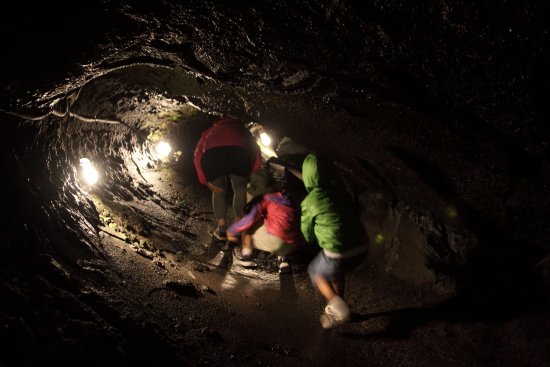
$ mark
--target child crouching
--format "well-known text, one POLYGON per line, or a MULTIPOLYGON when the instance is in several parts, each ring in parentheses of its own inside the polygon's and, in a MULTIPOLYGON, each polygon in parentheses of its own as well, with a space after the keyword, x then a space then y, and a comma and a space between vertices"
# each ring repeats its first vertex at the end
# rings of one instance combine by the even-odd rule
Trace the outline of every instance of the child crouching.
POLYGON ((253 172, 250 177, 250 185, 247 191, 254 198, 244 207, 242 219, 230 227, 227 232, 228 240, 238 242, 237 236, 242 235, 242 247, 236 246, 233 253, 234 263, 245 267, 254 266, 253 257, 253 246, 260 250, 272 253, 278 256, 278 265, 280 273, 290 272, 291 268, 287 256, 305 243, 300 228, 300 218, 299 205, 286 193, 278 189, 274 180, 266 169, 260 169, 253 172))

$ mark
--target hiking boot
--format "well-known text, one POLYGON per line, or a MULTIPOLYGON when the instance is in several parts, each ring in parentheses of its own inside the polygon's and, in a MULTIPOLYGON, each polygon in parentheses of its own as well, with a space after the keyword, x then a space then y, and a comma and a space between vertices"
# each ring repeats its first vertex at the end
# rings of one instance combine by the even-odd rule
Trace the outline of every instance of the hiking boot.
POLYGON ((212 236, 218 240, 222 241, 226 241, 227 240, 225 232, 220 232, 219 228, 217 228, 213 233, 212 231, 212 236))
POLYGON ((255 267, 256 265, 252 259, 253 259, 253 255, 251 254, 247 255, 243 255, 241 246, 236 246, 233 250, 233 264, 242 266, 243 267, 255 267))
POLYGON ((290 273, 291 271, 290 263, 289 262, 288 258, 284 257, 279 257, 277 261, 279 272, 280 273, 290 273))

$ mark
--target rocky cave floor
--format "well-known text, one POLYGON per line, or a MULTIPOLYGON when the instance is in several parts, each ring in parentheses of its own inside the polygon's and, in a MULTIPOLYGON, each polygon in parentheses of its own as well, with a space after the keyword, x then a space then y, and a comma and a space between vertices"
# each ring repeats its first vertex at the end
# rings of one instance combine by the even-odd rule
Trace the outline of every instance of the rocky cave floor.
POLYGON ((98 328, 90 323, 81 339, 70 342, 75 345, 60 356, 51 342, 43 346, 42 360, 68 363, 85 360, 92 365, 119 365, 133 362, 150 365, 186 364, 204 366, 248 365, 267 366, 332 366, 336 365, 413 366, 544 366, 550 365, 550 316, 544 306, 536 304, 520 310, 493 309, 483 302, 457 302, 425 286, 419 287, 390 275, 371 258, 348 276, 346 298, 353 312, 352 322, 333 330, 323 330, 319 322, 325 303, 311 285, 307 272, 307 264, 319 249, 311 246, 291 256, 293 273, 278 275, 274 259, 263 253, 258 255, 258 269, 245 269, 231 264, 230 252, 233 244, 213 241, 210 232, 214 227, 209 191, 197 182, 192 167, 172 166, 141 171, 156 199, 146 201, 134 200, 117 204, 94 199, 103 224, 99 232, 104 260, 83 263, 90 279, 100 279, 84 289, 80 297, 102 320, 98 328), (145 219, 147 235, 133 235, 125 229, 142 226, 145 219))

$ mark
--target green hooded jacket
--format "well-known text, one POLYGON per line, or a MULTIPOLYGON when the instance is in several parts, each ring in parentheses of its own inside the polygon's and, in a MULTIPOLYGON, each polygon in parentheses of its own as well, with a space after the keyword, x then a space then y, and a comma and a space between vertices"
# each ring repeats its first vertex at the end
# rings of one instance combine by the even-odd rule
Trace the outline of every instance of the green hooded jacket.
POLYGON ((316 239, 320 247, 334 253, 343 253, 354 249, 362 245, 362 238, 363 228, 358 216, 353 200, 347 192, 333 185, 332 182, 334 167, 331 160, 316 153, 307 155, 302 167, 302 178, 308 194, 301 204, 302 211, 301 222, 301 229, 307 242, 312 242, 316 239))

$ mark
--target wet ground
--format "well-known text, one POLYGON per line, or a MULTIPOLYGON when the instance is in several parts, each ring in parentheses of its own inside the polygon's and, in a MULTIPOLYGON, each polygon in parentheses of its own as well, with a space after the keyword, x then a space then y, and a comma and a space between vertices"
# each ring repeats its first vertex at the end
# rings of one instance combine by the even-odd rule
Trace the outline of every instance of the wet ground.
POLYGON ((292 274, 278 274, 274 260, 265 253, 258 253, 258 269, 245 269, 232 264, 230 255, 233 244, 213 241, 210 232, 214 227, 209 191, 197 182, 191 167, 157 168, 141 172, 153 191, 157 192, 158 200, 141 202, 137 200, 126 203, 150 223, 150 237, 124 241, 125 235, 112 228, 103 227, 102 240, 107 261, 111 265, 112 277, 97 294, 107 298, 110 308, 118 309, 118 324, 140 324, 150 331, 149 340, 127 340, 119 344, 120 355, 110 361, 124 360, 137 348, 150 359, 147 363, 185 363, 190 365, 281 366, 364 366, 544 366, 550 364, 550 316, 543 310, 535 308, 518 314, 480 316, 428 289, 422 289, 389 275, 371 259, 348 275, 346 298, 353 313, 352 322, 333 330, 323 330, 318 320, 326 303, 313 287, 307 273, 307 264, 319 249, 310 246, 292 256, 292 274))

